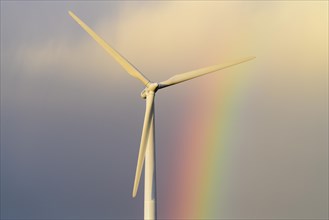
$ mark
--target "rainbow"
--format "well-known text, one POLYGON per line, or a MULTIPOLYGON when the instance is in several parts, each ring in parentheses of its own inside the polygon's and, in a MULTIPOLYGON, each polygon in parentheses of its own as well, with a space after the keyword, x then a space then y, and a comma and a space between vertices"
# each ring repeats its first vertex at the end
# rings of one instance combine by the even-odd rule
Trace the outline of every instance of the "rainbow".
MULTIPOLYGON (((181 130, 184 131, 181 137, 190 137, 179 140, 177 158, 183 158, 172 164, 173 176, 169 188, 169 194, 173 197, 165 204, 166 214, 165 219, 217 219, 221 218, 220 212, 223 201, 222 196, 222 177, 225 171, 228 156, 234 153, 231 148, 238 143, 235 139, 235 131, 238 125, 235 120, 243 109, 243 105, 250 75, 248 77, 246 66, 237 70, 230 69, 230 74, 222 74, 220 80, 208 80, 211 82, 207 86, 208 90, 200 89, 204 93, 200 95, 207 98, 202 100, 203 104, 198 102, 198 106, 205 106, 200 108, 193 108, 183 121, 181 130), (200 115, 204 117, 195 117, 200 115)), ((195 106, 192 98, 189 105, 195 106)))

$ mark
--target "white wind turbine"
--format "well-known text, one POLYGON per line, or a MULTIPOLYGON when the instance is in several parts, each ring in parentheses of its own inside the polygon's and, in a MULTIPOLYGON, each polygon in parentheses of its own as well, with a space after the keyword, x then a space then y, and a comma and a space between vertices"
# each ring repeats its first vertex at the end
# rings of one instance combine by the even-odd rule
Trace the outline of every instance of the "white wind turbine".
POLYGON ((132 196, 135 197, 137 193, 139 183, 144 161, 145 158, 145 175, 144 210, 144 219, 148 219, 151 220, 156 219, 156 180, 155 157, 155 151, 154 147, 155 141, 154 118, 154 97, 156 92, 160 89, 176 84, 216 71, 248 61, 256 57, 247 57, 227 63, 215 65, 207 67, 176 75, 166 80, 159 83, 154 83, 149 80, 135 67, 126 59, 115 50, 100 37, 95 32, 76 16, 73 12, 69 11, 69 15, 99 44, 125 69, 128 73, 142 82, 146 87, 141 93, 141 97, 146 100, 146 107, 143 127, 139 152, 134 183, 132 196))

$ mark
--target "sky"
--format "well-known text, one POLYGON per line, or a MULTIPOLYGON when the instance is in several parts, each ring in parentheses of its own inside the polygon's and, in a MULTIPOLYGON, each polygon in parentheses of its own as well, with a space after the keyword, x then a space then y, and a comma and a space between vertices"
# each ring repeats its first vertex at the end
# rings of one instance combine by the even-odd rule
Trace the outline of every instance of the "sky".
POLYGON ((124 71, 101 47, 76 24, 68 14, 70 9, 154 82, 162 81, 176 74, 249 56, 257 56, 254 60, 158 91, 155 102, 156 120, 157 212, 160 219, 328 219, 328 1, 322 1, 79 1, 1 1, 1 219, 143 219, 143 179, 136 198, 131 197, 145 106, 144 100, 139 97, 144 86, 124 71))

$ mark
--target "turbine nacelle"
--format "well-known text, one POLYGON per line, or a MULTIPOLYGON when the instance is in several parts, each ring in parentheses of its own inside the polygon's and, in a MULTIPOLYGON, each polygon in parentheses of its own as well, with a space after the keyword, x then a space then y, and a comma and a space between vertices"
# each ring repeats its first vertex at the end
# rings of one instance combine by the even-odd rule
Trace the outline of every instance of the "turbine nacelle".
POLYGON ((149 93, 153 93, 154 94, 158 91, 159 87, 159 84, 157 83, 151 83, 151 82, 147 84, 145 88, 141 93, 141 98, 146 99, 146 98, 149 93))

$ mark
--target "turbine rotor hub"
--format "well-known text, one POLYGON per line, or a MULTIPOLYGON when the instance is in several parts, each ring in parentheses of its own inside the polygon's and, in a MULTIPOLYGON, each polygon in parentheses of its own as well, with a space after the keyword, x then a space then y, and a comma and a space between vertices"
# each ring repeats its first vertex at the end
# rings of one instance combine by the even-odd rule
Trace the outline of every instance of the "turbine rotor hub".
POLYGON ((148 83, 146 87, 141 93, 141 98, 146 99, 146 96, 151 93, 155 94, 157 91, 159 87, 159 84, 157 83, 148 83))

